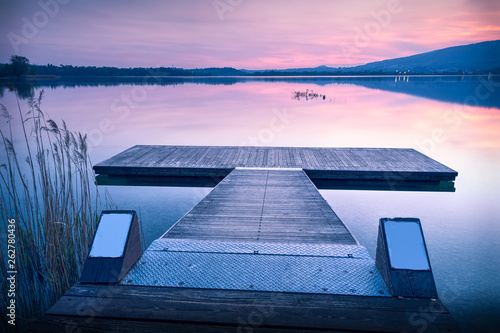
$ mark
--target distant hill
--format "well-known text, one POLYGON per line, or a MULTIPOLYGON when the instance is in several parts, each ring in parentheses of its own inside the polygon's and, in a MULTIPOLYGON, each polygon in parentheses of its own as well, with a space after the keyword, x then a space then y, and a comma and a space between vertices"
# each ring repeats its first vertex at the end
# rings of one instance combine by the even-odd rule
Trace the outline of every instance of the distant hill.
POLYGON ((435 74, 451 72, 478 73, 485 73, 500 70, 500 40, 467 45, 451 47, 406 57, 398 58, 370 63, 352 68, 348 71, 362 71, 392 73, 409 71, 412 73, 430 73, 435 74))
MULTIPOLYGON (((338 68, 330 67, 323 65, 311 68, 295 68, 280 70, 271 70, 273 71, 277 71, 287 73, 293 72, 296 73, 303 73, 316 72, 327 73, 334 72, 339 70, 338 68)), ((253 71, 256 72, 258 71, 253 71)))
POLYGON ((493 73, 500 74, 500 40, 497 40, 447 48, 405 57, 398 58, 374 62, 363 65, 352 67, 336 67, 320 66, 312 68, 295 68, 280 70, 243 71, 253 75, 333 75, 366 74, 392 74, 408 72, 415 74, 476 74, 493 73))
POLYGON ((216 68, 218 67, 211 67, 213 68, 189 69, 185 70, 191 75, 200 76, 243 76, 247 74, 245 71, 240 70, 230 67, 216 68))

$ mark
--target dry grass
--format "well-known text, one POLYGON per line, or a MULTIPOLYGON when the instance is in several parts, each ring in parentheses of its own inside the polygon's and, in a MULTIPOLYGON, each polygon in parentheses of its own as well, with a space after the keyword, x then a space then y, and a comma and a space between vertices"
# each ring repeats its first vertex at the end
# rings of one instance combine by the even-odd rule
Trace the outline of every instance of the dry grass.
MULTIPOLYGON (((26 327, 29 322, 44 313, 78 278, 85 260, 96 227, 100 205, 90 161, 87 150, 86 136, 69 130, 63 120, 62 127, 52 120, 46 118, 40 107, 43 94, 43 90, 39 96, 28 100, 28 112, 23 114, 18 99, 17 103, 20 123, 18 133, 13 133, 13 118, 2 104, 2 115, 7 126, 2 125, 0 133, 4 150, 0 156, 0 196, 0 212, 4 226, 0 227, 5 238, 7 220, 13 218, 16 222, 16 266, 17 270, 16 325, 18 330, 26 327)), ((2 241, 0 255, 3 289, 0 293, 2 304, 2 321, 6 325, 7 284, 5 278, 7 271, 7 244, 2 241)))

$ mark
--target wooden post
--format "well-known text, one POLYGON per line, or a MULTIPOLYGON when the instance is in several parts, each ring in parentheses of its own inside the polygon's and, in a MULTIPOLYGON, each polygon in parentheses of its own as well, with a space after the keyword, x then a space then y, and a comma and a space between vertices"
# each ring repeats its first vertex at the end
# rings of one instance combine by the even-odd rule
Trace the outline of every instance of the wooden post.
POLYGON ((89 255, 86 260, 80 279, 80 283, 92 283, 113 284, 118 283, 138 259, 142 253, 140 234, 137 215, 135 211, 131 210, 106 210, 101 213, 99 223, 94 237, 89 255))
POLYGON ((420 220, 416 218, 381 218, 379 224, 378 238, 376 256, 376 265, 380 272, 393 296, 428 298, 438 298, 433 275, 421 227, 420 220))

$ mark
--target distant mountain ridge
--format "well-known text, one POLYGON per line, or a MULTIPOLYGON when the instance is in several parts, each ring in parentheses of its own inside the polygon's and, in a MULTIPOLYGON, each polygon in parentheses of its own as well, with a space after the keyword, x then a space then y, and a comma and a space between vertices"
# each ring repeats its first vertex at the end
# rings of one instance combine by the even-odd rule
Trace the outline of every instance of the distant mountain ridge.
POLYGON ((365 65, 354 67, 353 70, 362 71, 380 71, 387 72, 404 71, 428 73, 456 72, 473 73, 493 71, 500 69, 500 40, 451 47, 410 56, 369 63, 365 65))
POLYGON ((457 74, 467 73, 474 74, 495 73, 500 74, 500 40, 495 40, 465 45, 450 47, 410 56, 374 62, 353 67, 336 67, 321 66, 313 68, 300 68, 280 70, 275 70, 253 71, 253 73, 258 72, 304 73, 305 72, 309 73, 313 72, 325 74, 348 74, 363 73, 386 74, 406 73, 421 74, 448 74, 452 73, 457 74))

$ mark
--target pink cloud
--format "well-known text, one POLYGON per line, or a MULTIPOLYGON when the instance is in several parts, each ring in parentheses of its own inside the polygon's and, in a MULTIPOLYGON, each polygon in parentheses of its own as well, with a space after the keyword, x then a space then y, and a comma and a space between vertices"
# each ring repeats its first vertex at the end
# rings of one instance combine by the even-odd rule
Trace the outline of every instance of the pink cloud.
MULTIPOLYGON (((450 2, 401 0, 399 5, 390 7, 389 1, 376 1, 336 2, 323 0, 309 1, 251 1, 233 2, 231 9, 221 13, 214 8, 212 1, 105 1, 70 2, 48 21, 28 43, 20 45, 20 53, 27 56, 35 63, 73 64, 78 65, 141 66, 173 65, 186 68, 220 66, 255 69, 262 68, 312 67, 325 64, 349 65, 403 56, 445 47, 500 38, 500 28, 497 22, 500 12, 497 2, 456 1, 450 2), (341 46, 355 47, 357 51, 347 57, 341 46)), ((21 34, 23 17, 30 18, 41 9, 36 2, 20 1, 20 5, 10 11, 10 17, 0 23, 2 30, 21 34)), ((1 61, 6 61, 14 51, 5 35, 0 46, 1 61)))

